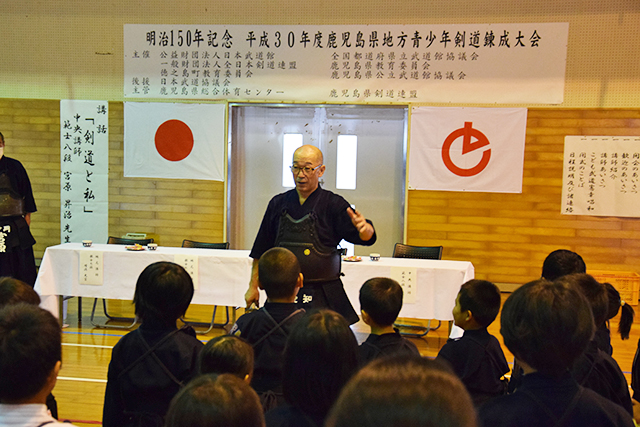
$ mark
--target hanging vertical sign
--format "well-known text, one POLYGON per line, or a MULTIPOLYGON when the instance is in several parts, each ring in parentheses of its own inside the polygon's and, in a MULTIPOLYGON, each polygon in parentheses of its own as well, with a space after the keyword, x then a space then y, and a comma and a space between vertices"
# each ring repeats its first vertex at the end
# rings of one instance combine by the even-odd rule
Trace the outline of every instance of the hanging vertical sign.
POLYGON ((562 204, 561 213, 567 215, 579 215, 639 217, 640 193, 640 136, 565 136, 563 171, 562 204))
POLYGON ((61 180, 61 242, 65 243, 86 240, 93 240, 97 242, 106 242, 108 237, 108 101, 60 100, 61 180))

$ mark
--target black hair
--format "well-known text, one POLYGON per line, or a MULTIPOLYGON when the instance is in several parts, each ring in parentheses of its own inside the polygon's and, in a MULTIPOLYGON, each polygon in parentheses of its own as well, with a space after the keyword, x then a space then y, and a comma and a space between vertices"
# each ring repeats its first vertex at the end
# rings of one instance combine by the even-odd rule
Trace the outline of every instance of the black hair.
POLYGON ((324 419, 343 386, 357 370, 359 361, 357 341, 346 320, 339 314, 330 310, 324 309, 309 312, 294 325, 288 338, 284 353, 283 392, 286 400, 307 415, 317 420, 324 419))
POLYGON ((390 326, 395 322, 402 307, 403 301, 403 292, 402 288, 397 281, 389 278, 378 277, 367 280, 360 289, 359 298, 361 309, 365 311, 378 326, 390 326))
POLYGON ((165 418, 164 427, 261 427, 265 425, 263 410, 256 392, 246 383, 232 374, 206 374, 194 379, 173 398, 165 418))
POLYGON ((300 273, 300 267, 296 256, 288 249, 279 247, 275 247, 267 251, 260 257, 258 268, 258 277, 260 284, 265 291, 268 298, 273 299, 287 298, 293 296, 300 273))
POLYGON ((465 387, 456 375, 437 361, 417 356, 397 355, 374 360, 355 375, 343 389, 327 420, 326 427, 376 427, 380 426, 427 427, 473 427, 477 425, 476 414, 472 401, 465 387))
POLYGON ((5 140, 4 136, 0 131, 0 141, 1 145, 0 146, 4 146, 5 144, 5 140))
POLYGON ((501 302, 501 298, 500 291, 496 285, 491 282, 484 280, 472 279, 461 286, 458 300, 462 311, 471 311, 473 317, 480 326, 487 327, 493 322, 499 313, 501 302))
POLYGON ((581 273, 577 274, 572 274, 563 276, 556 280, 566 284, 569 286, 574 286, 586 297, 590 304, 593 314, 595 325, 598 326, 602 324, 607 320, 608 306, 608 296, 605 286, 597 281, 593 276, 585 273, 581 273))
POLYGON ((39 296, 31 286, 20 280, 10 277, 0 277, 0 307, 21 302, 33 305, 39 305, 41 301, 39 296))
POLYGON ((179 318, 184 315, 190 303, 194 293, 193 280, 183 267, 175 263, 162 261, 151 264, 144 269, 137 280, 133 302, 135 306, 135 314, 143 321, 151 319, 169 324, 174 323, 179 318))
POLYGON ((54 367, 61 358, 61 327, 56 318, 49 312, 36 306, 24 303, 4 306, 0 311, 0 401, 7 403, 20 403, 25 400, 33 397, 45 387, 54 367))
POLYGON ((501 332, 506 346, 517 358, 543 374, 554 377, 562 376, 584 350, 594 335, 594 323, 591 309, 585 296, 578 290, 559 281, 551 282, 542 279, 525 284, 514 291, 504 303, 501 316, 501 332))
POLYGON ((254 355, 254 351, 252 346, 243 339, 239 337, 231 335, 222 335, 208 341, 199 354, 198 359, 198 372, 201 374, 220 374, 227 373, 235 375, 242 379, 253 373, 254 355))
POLYGON ((622 340, 628 339, 635 315, 635 311, 631 305, 621 299, 621 296, 614 286, 609 283, 605 283, 603 284, 607 291, 608 297, 608 306, 607 321, 611 319, 621 312, 619 321, 618 330, 622 340))
POLYGON ((565 275, 577 273, 586 273, 586 266, 582 257, 578 254, 569 250, 559 249, 550 253, 543 262, 542 273, 541 278, 552 281, 565 275))

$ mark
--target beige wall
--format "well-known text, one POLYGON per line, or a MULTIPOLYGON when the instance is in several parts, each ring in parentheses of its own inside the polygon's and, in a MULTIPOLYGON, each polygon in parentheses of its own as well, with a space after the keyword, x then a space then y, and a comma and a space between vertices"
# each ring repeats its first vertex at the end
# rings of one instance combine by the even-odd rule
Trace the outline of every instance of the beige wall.
POLYGON ((538 276, 543 257, 560 246, 581 252, 590 268, 613 270, 638 270, 640 259, 640 221, 634 218, 612 218, 560 215, 563 140, 565 135, 640 135, 640 43, 640 3, 636 0, 581 1, 533 0, 481 2, 457 0, 413 1, 334 1, 289 0, 214 2, 203 0, 180 1, 71 0, 61 1, 22 0, 0 2, 0 26, 2 33, 0 72, 0 129, 7 138, 6 154, 22 161, 31 176, 39 211, 33 217, 33 232, 37 239, 36 256, 41 256, 46 247, 60 242, 59 167, 59 99, 104 99, 110 101, 109 235, 120 235, 126 232, 147 232, 163 245, 178 246, 184 238, 219 242, 223 238, 224 182, 123 178, 123 115, 122 100, 123 68, 123 23, 199 24, 302 24, 570 22, 565 101, 561 106, 520 105, 529 108, 523 194, 483 194, 411 191, 408 200, 408 244, 444 244, 444 258, 471 260, 476 267, 477 276, 499 282, 522 283, 538 276))

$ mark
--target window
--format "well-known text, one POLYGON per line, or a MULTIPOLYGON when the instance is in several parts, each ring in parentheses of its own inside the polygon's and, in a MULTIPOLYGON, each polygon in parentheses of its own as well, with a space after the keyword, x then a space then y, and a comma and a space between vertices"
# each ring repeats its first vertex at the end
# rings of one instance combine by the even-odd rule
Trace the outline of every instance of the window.
POLYGON ((293 154, 297 148, 303 145, 303 134, 284 134, 283 138, 282 163, 282 186, 286 188, 293 188, 295 185, 290 168, 292 164, 293 154))
POLYGON ((336 176, 336 189, 347 189, 356 190, 357 159, 357 135, 339 135, 337 139, 337 153, 336 176))

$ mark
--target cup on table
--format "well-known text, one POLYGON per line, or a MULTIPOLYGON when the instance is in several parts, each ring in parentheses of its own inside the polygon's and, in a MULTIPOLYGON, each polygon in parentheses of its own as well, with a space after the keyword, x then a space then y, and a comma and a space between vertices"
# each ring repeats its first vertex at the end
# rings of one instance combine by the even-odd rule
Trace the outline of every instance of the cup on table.
POLYGON ((149 243, 147 246, 147 248, 151 251, 155 251, 157 249, 158 245, 157 243, 149 243))
POLYGON ((92 240, 82 240, 82 243, 84 247, 91 247, 92 245, 92 240))
POLYGON ((380 259, 380 254, 378 253, 371 253, 369 256, 371 261, 379 261, 380 259))

